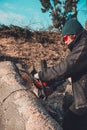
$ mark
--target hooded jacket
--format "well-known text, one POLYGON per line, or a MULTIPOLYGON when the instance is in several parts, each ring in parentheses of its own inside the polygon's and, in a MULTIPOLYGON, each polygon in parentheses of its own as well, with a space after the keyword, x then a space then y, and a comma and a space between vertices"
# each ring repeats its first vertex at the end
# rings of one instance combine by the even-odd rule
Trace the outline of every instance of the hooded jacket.
POLYGON ((72 87, 74 99, 75 109, 79 109, 82 108, 87 107, 87 31, 83 29, 83 30, 72 43, 71 42, 69 46, 70 52, 70 53, 66 58, 64 61, 62 61, 57 65, 46 69, 46 70, 39 72, 39 76, 41 81, 48 81, 55 80, 59 81, 64 80, 70 77, 71 77, 72 81, 72 87))

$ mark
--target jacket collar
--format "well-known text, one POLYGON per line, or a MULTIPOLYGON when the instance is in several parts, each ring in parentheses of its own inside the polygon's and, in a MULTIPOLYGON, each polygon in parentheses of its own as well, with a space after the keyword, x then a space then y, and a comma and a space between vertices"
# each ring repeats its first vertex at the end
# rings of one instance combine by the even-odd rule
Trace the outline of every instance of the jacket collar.
POLYGON ((68 45, 68 47, 70 50, 71 52, 74 47, 75 46, 78 44, 80 39, 83 32, 84 30, 85 32, 84 28, 83 31, 79 34, 75 40, 68 45))
POLYGON ((74 40, 73 42, 71 42, 68 46, 68 47, 70 50, 71 52, 75 44, 74 40))

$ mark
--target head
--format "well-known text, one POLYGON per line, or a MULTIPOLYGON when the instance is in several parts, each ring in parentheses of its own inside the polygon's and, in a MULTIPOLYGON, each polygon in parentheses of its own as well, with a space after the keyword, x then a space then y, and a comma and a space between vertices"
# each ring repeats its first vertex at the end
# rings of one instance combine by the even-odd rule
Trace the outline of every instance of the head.
POLYGON ((77 19, 73 18, 69 20, 65 23, 65 24, 62 30, 62 34, 64 42, 67 44, 68 44, 72 43, 81 32, 82 32, 83 28, 82 26, 77 19))

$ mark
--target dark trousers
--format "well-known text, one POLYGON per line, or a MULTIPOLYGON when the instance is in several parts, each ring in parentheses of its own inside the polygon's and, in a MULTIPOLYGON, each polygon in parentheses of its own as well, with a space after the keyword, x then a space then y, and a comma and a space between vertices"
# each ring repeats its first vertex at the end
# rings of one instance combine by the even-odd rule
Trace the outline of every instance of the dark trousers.
POLYGON ((63 121, 63 130, 87 130, 87 114, 80 116, 79 116, 75 114, 69 110, 68 110, 65 115, 63 121))

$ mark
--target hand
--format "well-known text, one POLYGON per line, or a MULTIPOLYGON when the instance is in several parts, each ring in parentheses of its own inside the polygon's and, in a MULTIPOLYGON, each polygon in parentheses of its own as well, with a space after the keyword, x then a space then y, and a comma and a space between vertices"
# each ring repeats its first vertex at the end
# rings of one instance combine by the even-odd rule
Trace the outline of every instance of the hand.
POLYGON ((34 73, 34 78, 37 79, 39 79, 39 76, 37 72, 35 75, 34 73))

